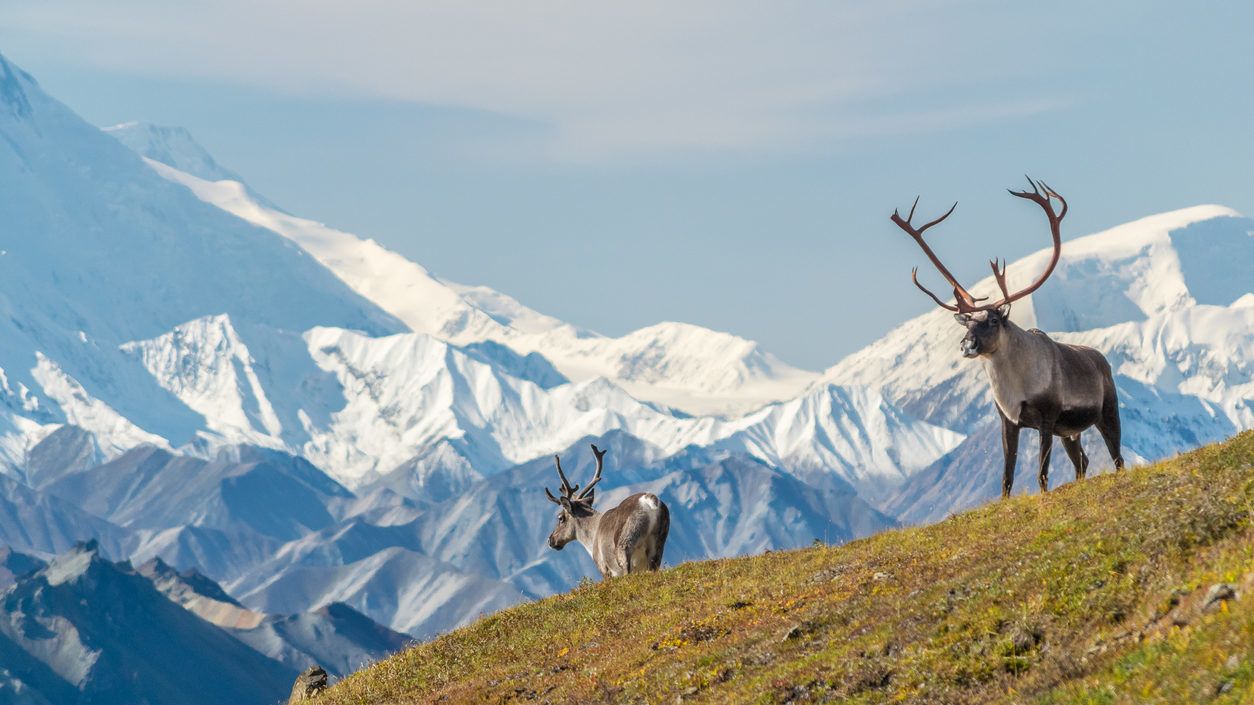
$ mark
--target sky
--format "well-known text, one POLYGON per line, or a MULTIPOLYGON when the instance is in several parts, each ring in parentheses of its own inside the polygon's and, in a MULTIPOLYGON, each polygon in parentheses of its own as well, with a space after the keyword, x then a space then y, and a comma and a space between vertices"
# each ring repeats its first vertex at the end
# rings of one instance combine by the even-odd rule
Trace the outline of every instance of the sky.
MULTIPOLYGON (((922 216, 960 206, 929 238, 955 274, 968 283, 986 275, 989 257, 1018 258, 1049 244, 1041 211, 1004 193, 1029 174, 1046 179, 1071 202, 1063 238, 1076 237, 1156 212, 1212 202, 1253 214, 1253 3, 1136 1, 1027 3, 960 1, 703 2, 405 2, 309 0, 56 0, 7 0, 0 9, 0 50, 86 119, 101 126, 136 120, 186 127, 221 162, 286 210, 378 241, 453 281, 492 286, 543 312, 610 335, 672 319, 747 336, 796 366, 820 370, 933 305, 909 283, 909 270, 927 261, 887 217, 921 193, 922 216)), ((924 266, 920 276, 935 286, 939 278, 924 266)))

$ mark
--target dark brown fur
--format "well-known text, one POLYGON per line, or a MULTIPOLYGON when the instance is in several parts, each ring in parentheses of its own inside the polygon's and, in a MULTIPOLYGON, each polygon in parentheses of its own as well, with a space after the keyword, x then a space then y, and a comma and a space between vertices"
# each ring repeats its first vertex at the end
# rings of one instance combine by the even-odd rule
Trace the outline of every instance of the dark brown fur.
POLYGON ((1002 427, 1004 462, 1002 494, 1007 497, 1012 489, 1020 431, 1025 428, 1037 430, 1042 441, 1037 480, 1042 491, 1047 491, 1053 436, 1061 436, 1064 448, 1076 469, 1076 479, 1084 479, 1089 462, 1080 444, 1080 433, 1096 425, 1118 470, 1123 466, 1118 398, 1111 368, 1103 355, 1093 348, 1056 342, 1037 329, 1024 331, 1008 319, 1008 311, 987 311, 973 314, 959 314, 958 321, 968 329, 961 346, 965 357, 981 358, 988 372, 1002 427))

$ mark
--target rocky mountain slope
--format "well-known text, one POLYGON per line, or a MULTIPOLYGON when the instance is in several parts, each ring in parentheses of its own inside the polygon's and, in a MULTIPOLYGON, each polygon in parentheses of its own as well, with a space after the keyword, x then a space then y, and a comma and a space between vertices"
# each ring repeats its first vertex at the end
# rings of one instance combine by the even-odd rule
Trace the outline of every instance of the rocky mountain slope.
POLYGON ((0 596, 0 652, 5 670, 0 673, 0 695, 36 702, 114 705, 220 703, 224 697, 235 702, 270 705, 285 695, 297 673, 312 663, 322 664, 331 674, 344 674, 403 649, 409 638, 381 626, 343 604, 331 604, 310 613, 274 616, 244 608, 211 580, 193 570, 179 571, 156 559, 136 568, 104 559, 95 541, 76 546, 47 562, 5 550, 3 574, 10 576, 0 596))
POLYGON ((1247 703, 1254 688, 1254 441, 1254 431, 1158 465, 1087 479, 1046 496, 1014 497, 924 528, 892 531, 839 547, 822 546, 757 556, 694 563, 580 587, 566 594, 504 611, 358 672, 321 695, 327 705, 414 702, 464 703, 514 699, 569 703, 673 702, 1061 703, 1247 703))
POLYGON ((217 703, 226 701, 269 705, 286 691, 296 674, 167 599, 139 574, 102 558, 92 543, 58 556, 46 568, 19 580, 2 595, 3 610, 0 614, 0 647, 12 683, 20 682, 53 703, 103 703, 126 705, 141 703, 217 703))

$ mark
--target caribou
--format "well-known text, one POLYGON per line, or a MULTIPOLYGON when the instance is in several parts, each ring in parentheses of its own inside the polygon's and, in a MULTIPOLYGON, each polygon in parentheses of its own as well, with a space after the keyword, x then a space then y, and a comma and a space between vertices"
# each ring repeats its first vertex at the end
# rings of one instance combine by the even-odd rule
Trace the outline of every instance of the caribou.
POLYGON ((560 495, 556 496, 546 487, 545 492, 549 500, 560 506, 556 525, 548 539, 549 547, 559 551, 572 541, 578 541, 587 549, 603 578, 621 576, 629 573, 659 570, 669 527, 669 511, 667 505, 652 493, 637 493, 626 498, 617 506, 602 513, 593 508, 596 484, 601 480, 606 451, 592 444, 596 465, 594 478, 579 492, 579 486, 570 484, 562 468, 560 456, 554 455, 557 471, 561 482, 560 495))
POLYGON ((925 241, 924 233, 953 214, 957 202, 945 214, 916 228, 912 223, 918 197, 904 220, 895 209, 890 220, 912 237, 954 291, 955 303, 950 305, 919 283, 917 266, 912 272, 912 282, 938 305, 952 312, 966 331, 960 345, 963 357, 980 359, 987 374, 1001 423, 1004 460, 1002 496, 1007 497, 1012 489, 1021 429, 1036 429, 1040 434, 1039 486, 1046 493, 1053 438, 1059 436, 1080 480, 1085 477, 1089 462, 1079 440, 1082 432, 1095 424, 1118 471, 1123 465, 1118 399, 1110 365, 1103 355, 1093 348, 1056 342, 1039 329, 1024 330, 1009 319, 1011 304, 1037 291, 1054 271, 1061 254, 1061 223, 1068 210, 1066 199, 1045 183, 1028 178, 1032 191, 1008 191, 1011 195, 1032 201, 1044 210, 1052 234, 1053 254, 1042 275, 1025 288, 1012 293, 1007 288, 1005 261, 990 260, 993 275, 1003 297, 989 304, 986 297, 975 299, 953 276, 925 241), (1054 198, 1061 204, 1061 211, 1054 210, 1054 198))

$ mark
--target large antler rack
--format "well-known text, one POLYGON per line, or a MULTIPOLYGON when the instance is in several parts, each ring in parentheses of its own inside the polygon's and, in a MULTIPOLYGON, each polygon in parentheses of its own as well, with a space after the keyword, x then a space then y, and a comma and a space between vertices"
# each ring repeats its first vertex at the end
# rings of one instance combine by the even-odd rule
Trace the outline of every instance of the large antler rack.
MULTIPOLYGON (((555 455, 554 458, 557 471, 561 481, 561 485, 560 490, 562 497, 568 500, 574 498, 575 491, 579 489, 579 485, 571 485, 562 468, 559 455, 555 455)), ((549 499, 555 503, 561 504, 559 499, 553 495, 549 489, 545 486, 545 492, 549 499)))
POLYGON ((1027 287, 1013 293, 1008 291, 1006 279, 1006 266, 1004 261, 989 260, 994 277, 1004 297, 992 303, 979 304, 988 297, 977 298, 972 296, 956 279, 939 259, 924 238, 924 233, 930 228, 944 221, 954 212, 957 202, 941 216, 919 227, 913 225, 912 220, 919 200, 917 196, 908 215, 903 219, 896 208, 890 218, 894 224, 911 236, 940 273, 954 289, 955 305, 946 303, 920 283, 917 276, 917 267, 912 270, 912 282, 941 307, 954 312, 966 314, 999 308, 1025 297, 1038 289, 1053 272, 1059 260, 1061 251, 1061 222, 1068 210, 1067 202, 1062 196, 1042 181, 1035 181, 1027 177, 1033 191, 1008 191, 1011 195, 1033 201, 1045 211, 1050 226, 1053 248, 1051 260, 1043 274, 1027 287), (1055 212, 1052 201, 1053 197, 1062 203, 1061 212, 1055 212))
MULTIPOLYGON (((571 485, 561 465, 559 454, 554 456, 556 468, 561 480, 560 492, 563 498, 569 501, 577 501, 592 498, 595 485, 601 480, 602 476, 604 457, 608 450, 601 450, 593 443, 591 447, 596 459, 596 468, 594 477, 577 496, 576 493, 580 488, 579 484, 571 485)), ((561 505, 561 500, 546 487, 545 492, 550 501, 561 505)))

